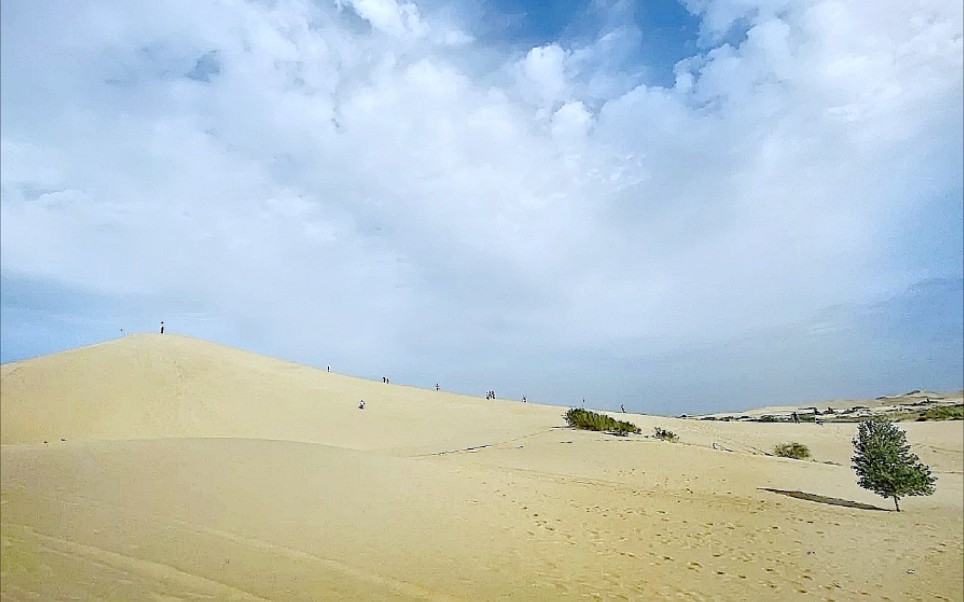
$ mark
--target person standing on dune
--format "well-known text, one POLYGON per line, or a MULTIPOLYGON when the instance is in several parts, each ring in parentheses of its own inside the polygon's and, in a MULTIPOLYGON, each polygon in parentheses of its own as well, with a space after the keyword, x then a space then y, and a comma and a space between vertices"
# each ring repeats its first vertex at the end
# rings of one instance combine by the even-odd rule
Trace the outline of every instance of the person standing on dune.
POLYGON ((161 321, 160 326, 160 334, 164 334, 165 327, 164 326, 164 321, 161 321))

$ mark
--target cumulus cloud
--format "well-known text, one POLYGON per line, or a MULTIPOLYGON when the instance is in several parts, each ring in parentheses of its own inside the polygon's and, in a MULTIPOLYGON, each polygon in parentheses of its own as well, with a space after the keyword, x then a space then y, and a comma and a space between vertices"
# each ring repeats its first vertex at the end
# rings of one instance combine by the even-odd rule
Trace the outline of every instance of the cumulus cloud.
POLYGON ((568 94, 568 84, 565 72, 566 52, 556 44, 549 44, 541 47, 532 48, 520 63, 521 73, 521 80, 519 84, 531 100, 540 106, 551 106, 565 99, 568 94))
MULTIPOLYGON (((417 6, 410 2, 400 4, 393 0, 347 0, 345 4, 350 5, 359 16, 370 23, 374 29, 397 36, 420 36, 426 32, 426 27, 421 20, 417 6)), ((337 3, 342 6, 341 2, 337 3)))
POLYGON ((560 146, 576 148, 586 139, 591 127, 593 117, 581 101, 567 102, 553 114, 551 121, 551 129, 553 138, 560 146))
MULTIPOLYGON (((361 373, 386 367, 435 381, 450 373, 468 391, 494 377, 537 392, 551 387, 516 366, 548 374, 580 362, 592 373, 600 348, 621 359, 718 344, 753 331, 799 323, 830 305, 872 303, 924 278, 961 277, 952 234, 942 234, 940 248, 911 262, 907 251, 936 215, 960 216, 963 9, 958 4, 925 0, 898 3, 717 0, 685 3, 702 21, 701 52, 678 62, 674 87, 648 85, 642 68, 626 68, 637 32, 608 24, 590 45, 540 44, 523 53, 479 41, 452 13, 389 0, 356 0, 333 5, 287 0, 278 3, 164 4, 144 8, 124 2, 4 4, 2 18, 0 265, 3 272, 101 296, 145 299, 144 312, 167 306, 209 316, 223 340, 319 364, 337 363, 361 373)), ((621 395, 612 378, 588 375, 571 385, 621 395)))

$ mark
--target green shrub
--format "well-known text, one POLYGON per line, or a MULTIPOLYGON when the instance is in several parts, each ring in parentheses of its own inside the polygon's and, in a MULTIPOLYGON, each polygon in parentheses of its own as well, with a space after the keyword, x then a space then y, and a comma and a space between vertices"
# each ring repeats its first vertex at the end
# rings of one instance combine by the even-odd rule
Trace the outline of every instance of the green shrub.
POLYGON ((858 485, 886 498, 892 498, 899 513, 899 498, 909 496, 927 496, 934 493, 936 477, 932 475, 929 467, 921 462, 917 456, 911 452, 906 439, 906 433, 900 429, 891 421, 882 417, 874 417, 859 424, 857 436, 853 439, 854 453, 852 466, 858 477, 858 485))
POLYGON ((660 427, 655 427, 655 431, 654 436, 658 439, 665 441, 673 442, 677 442, 679 438, 677 434, 671 431, 664 429, 660 427))
POLYGON ((789 443, 783 443, 775 446, 773 452, 776 456, 794 459, 805 459, 811 457, 810 451, 806 445, 795 442, 791 442, 789 443))
POLYGON ((619 436, 625 436, 631 433, 639 433, 640 429, 635 425, 629 422, 616 420, 611 417, 601 414, 580 408, 571 408, 564 416, 567 423, 570 427, 586 430, 607 432, 619 436))
POLYGON ((934 407, 926 409, 917 419, 918 421, 935 420, 964 420, 964 404, 957 404, 952 406, 947 405, 934 407))

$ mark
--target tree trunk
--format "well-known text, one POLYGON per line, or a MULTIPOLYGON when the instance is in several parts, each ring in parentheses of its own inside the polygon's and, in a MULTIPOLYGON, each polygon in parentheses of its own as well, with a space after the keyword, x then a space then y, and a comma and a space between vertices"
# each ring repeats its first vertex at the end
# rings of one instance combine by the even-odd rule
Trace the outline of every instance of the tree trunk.
POLYGON ((899 498, 896 496, 893 497, 895 503, 896 511, 900 512, 901 511, 899 505, 899 498))

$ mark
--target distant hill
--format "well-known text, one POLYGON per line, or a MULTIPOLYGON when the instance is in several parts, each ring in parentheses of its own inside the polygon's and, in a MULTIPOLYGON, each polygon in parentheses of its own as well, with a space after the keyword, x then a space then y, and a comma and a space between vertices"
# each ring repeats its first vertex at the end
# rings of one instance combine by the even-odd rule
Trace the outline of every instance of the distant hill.
POLYGON ((86 347, 3 365, 0 370, 0 443, 37 443, 46 440, 111 440, 183 437, 230 437, 314 442, 356 449, 433 450, 449 446, 480 445, 495 437, 509 438, 562 424, 560 408, 500 400, 492 401, 467 396, 384 383, 332 373, 193 338, 168 334, 138 334, 86 347), (482 434, 475 427, 483 417, 490 427, 482 434), (366 410, 358 410, 359 399, 366 400, 366 410))

